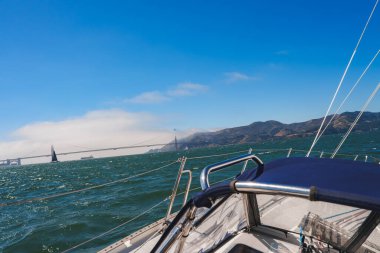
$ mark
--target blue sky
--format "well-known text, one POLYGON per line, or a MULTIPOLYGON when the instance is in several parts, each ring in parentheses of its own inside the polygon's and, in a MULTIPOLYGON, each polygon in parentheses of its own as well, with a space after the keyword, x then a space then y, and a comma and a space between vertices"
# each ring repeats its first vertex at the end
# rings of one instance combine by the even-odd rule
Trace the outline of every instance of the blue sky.
MULTIPOLYGON (((0 126, 0 143, 21 138, 17 130, 45 122, 55 123, 84 118, 93 111, 131 113, 138 119, 140 113, 155 118, 152 128, 170 131, 174 128, 181 129, 211 129, 237 126, 272 119, 289 123, 323 116, 375 1, 371 0, 331 1, 120 1, 10 1, 0 1, 0 83, 1 91, 0 108, 3 120, 0 126)), ((370 24, 342 89, 341 100, 373 56, 380 48, 380 9, 378 9, 370 24)), ((344 110, 358 110, 379 81, 380 63, 379 58, 363 80, 356 94, 344 110)), ((380 99, 376 99, 368 110, 379 111, 380 99)))

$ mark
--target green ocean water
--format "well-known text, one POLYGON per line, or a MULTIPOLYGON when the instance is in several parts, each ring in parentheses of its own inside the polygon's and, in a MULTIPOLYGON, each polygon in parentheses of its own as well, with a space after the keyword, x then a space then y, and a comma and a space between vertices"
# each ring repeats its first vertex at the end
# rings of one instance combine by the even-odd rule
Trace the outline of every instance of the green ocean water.
MULTIPOLYGON (((311 143, 311 138, 301 138, 279 141, 270 141, 258 144, 247 144, 189 150, 181 152, 173 152, 137 155, 45 164, 0 168, 0 203, 2 204, 76 190, 106 183, 146 172, 147 174, 98 188, 46 200, 42 200, 9 206, 1 206, 0 219, 0 252, 61 252, 94 237, 135 217, 169 196, 178 172, 179 162, 159 170, 154 170, 185 156, 189 158, 185 168, 193 171, 192 195, 198 191, 200 170, 207 165, 245 153, 251 147, 264 162, 286 156, 288 148, 293 147, 292 156, 304 156, 311 143)), ((152 211, 109 233, 77 248, 71 252, 95 252, 165 215, 168 205, 167 201, 152 211)), ((352 159, 358 154, 358 160, 364 160, 366 155, 369 162, 379 162, 380 156, 380 130, 368 133, 354 133, 349 138, 337 158, 352 159)), ((339 142, 341 135, 324 136, 315 148, 316 151, 323 151, 326 158, 326 152, 331 152, 339 142)), ((215 182, 231 177, 239 172, 241 164, 211 176, 211 182, 215 182)), ((177 199, 174 211, 178 210, 183 199, 181 194, 177 199)), ((180 192, 184 191, 186 180, 180 184, 180 192)), ((312 156, 319 156, 320 152, 314 152, 312 156)))

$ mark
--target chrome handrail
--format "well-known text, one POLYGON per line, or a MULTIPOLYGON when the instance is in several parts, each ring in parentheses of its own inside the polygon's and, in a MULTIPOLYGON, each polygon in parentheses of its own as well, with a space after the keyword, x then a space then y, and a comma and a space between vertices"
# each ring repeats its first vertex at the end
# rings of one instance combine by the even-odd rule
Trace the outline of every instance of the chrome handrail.
POLYGON ((211 172, 217 171, 230 166, 243 162, 250 160, 254 161, 258 166, 263 166, 263 163, 256 155, 252 154, 249 154, 245 155, 234 158, 217 163, 207 166, 202 170, 200 177, 200 182, 202 190, 205 190, 210 187, 209 181, 208 177, 211 172))
POLYGON ((278 194, 281 195, 298 197, 303 198, 309 198, 310 196, 310 189, 306 188, 290 186, 274 184, 270 184, 246 181, 238 181, 234 183, 234 187, 237 192, 244 193, 248 193, 265 194, 274 195, 278 194))

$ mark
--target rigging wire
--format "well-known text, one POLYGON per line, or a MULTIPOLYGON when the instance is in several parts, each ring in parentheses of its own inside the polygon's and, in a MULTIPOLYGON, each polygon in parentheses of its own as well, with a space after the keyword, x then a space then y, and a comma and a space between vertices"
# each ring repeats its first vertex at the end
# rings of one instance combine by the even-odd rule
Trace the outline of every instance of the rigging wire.
MULTIPOLYGON (((157 207, 165 202, 171 198, 169 197, 168 197, 163 200, 150 208, 139 215, 134 217, 131 219, 113 228, 94 237, 71 248, 64 251, 61 253, 64 253, 72 251, 72 250, 84 245, 113 231, 120 227, 121 227, 139 218, 145 214, 148 213, 157 207)), ((228 180, 232 179, 236 176, 234 176, 212 183, 212 185, 228 180)), ((197 188, 190 189, 189 192, 191 192, 202 189, 200 188, 202 187, 195 187, 197 188)), ((178 196, 183 195, 187 191, 183 191, 175 195, 178 196)), ((140 250, 144 245, 143 243, 136 251, 136 252, 140 250)), ((154 237, 158 232, 155 232, 150 238, 150 239, 154 237)), ((307 151, 305 150, 297 150, 300 151, 307 151)), ((380 85, 379 83, 379 87, 380 89, 380 85)))
MULTIPOLYGON (((190 160, 201 159, 215 157, 228 155, 232 154, 245 153, 248 151, 246 150, 242 150, 240 151, 231 152, 227 153, 219 154, 203 156, 187 157, 187 160, 190 160)), ((267 151, 270 153, 286 151, 290 150, 288 149, 252 149, 255 151, 267 151)), ((308 151, 306 150, 301 150, 293 149, 293 151, 308 151)), ((266 154, 266 152, 261 152, 263 153, 255 153, 258 154, 266 154)), ((318 152, 317 150, 316 152, 318 152)))
MULTIPOLYGON (((14 206, 33 202, 42 201, 65 196, 90 190, 99 188, 120 182, 122 182, 130 179, 148 174, 162 169, 170 166, 178 162, 178 160, 175 161, 171 160, 166 160, 161 163, 171 162, 170 163, 160 167, 131 176, 106 183, 76 190, 59 193, 46 196, 33 198, 17 201, 5 203, 0 203, 0 207, 14 206)), ((246 149, 241 151, 233 152, 204 156, 189 157, 187 160, 191 160, 208 158, 222 156, 239 153, 246 152, 246 149)), ((255 154, 260 155, 270 154, 278 152, 284 152, 290 149, 255 149, 255 151, 263 151, 255 154)), ((306 152, 309 150, 297 149, 292 149, 293 152, 306 152)), ((339 156, 344 156, 349 157, 356 156, 353 154, 339 154, 339 156)), ((380 161, 380 159, 372 156, 369 156, 376 160, 380 161)), ((327 152, 323 152, 324 154, 334 154, 327 152)), ((312 151, 316 152, 323 153, 321 151, 312 151)))
MULTIPOLYGON (((118 228, 123 226, 139 218, 145 214, 148 213, 154 209, 168 200, 169 200, 170 197, 168 197, 166 198, 150 208, 137 216, 136 216, 129 220, 113 228, 94 237, 88 240, 66 250, 60 253, 64 253, 72 251, 72 250, 84 245, 98 238, 102 237, 107 234, 117 229, 118 228)), ((221 180, 214 183, 212 184, 216 184, 233 178, 236 176, 232 176, 232 177, 221 180)), ((201 189, 201 187, 196 187, 198 188, 194 188, 189 191, 190 192, 201 189)), ((175 195, 178 196, 185 194, 184 193, 186 192, 184 191, 175 195)), ((139 249, 135 251, 137 252, 139 249)), ((156 231, 155 235, 157 233, 156 231)), ((141 248, 143 245, 140 247, 141 248)))
POLYGON ((345 103, 346 101, 352 93, 359 83, 370 67, 379 54, 380 52, 380 50, 377 51, 377 52, 365 69, 361 75, 351 89, 342 102, 339 106, 338 108, 332 116, 329 121, 324 128, 315 142, 316 143, 318 142, 320 138, 324 133, 333 120, 337 115, 340 110, 345 103))
POLYGON ((170 166, 178 162, 178 160, 175 161, 171 163, 157 168, 152 170, 147 171, 124 178, 98 185, 91 186, 89 187, 76 190, 59 193, 50 195, 43 197, 39 197, 23 200, 5 203, 0 203, 0 207, 12 206, 39 201, 48 200, 55 198, 82 192, 94 189, 99 188, 113 184, 124 181, 141 176, 147 174, 157 171, 170 166))
MULTIPOLYGON (((162 169, 170 166, 180 161, 178 159, 174 161, 172 160, 162 161, 165 162, 170 162, 170 163, 154 169, 137 174, 129 177, 123 178, 102 184, 92 186, 76 190, 69 191, 50 195, 41 197, 37 197, 18 201, 4 203, 0 203, 0 207, 3 207, 19 205, 29 203, 40 201, 49 200, 54 198, 61 197, 90 190, 99 188, 103 187, 120 182, 126 181, 130 179, 148 174, 162 169)), ((234 152, 219 154, 208 156, 203 156, 193 157, 189 158, 189 160, 194 159, 200 159, 212 157, 221 156, 238 153, 244 152, 246 151, 237 151, 239 152, 234 152)))
POLYGON ((150 212, 155 208, 159 206, 168 200, 169 199, 168 197, 154 205, 145 211, 134 217, 119 225, 96 236, 88 240, 74 246, 61 252, 62 253, 64 253, 69 252, 94 240, 104 236, 117 229, 137 219, 150 212))
POLYGON ((358 41, 349 61, 340 80, 340 81, 331 101, 327 110, 320 126, 315 137, 311 146, 306 156, 308 158, 310 154, 315 145, 324 124, 329 113, 338 93, 345 78, 352 61, 353 60, 358 48, 367 28, 369 23, 376 8, 379 0, 376 0, 376 2, 369 17, 363 30, 358 41))
MULTIPOLYGON (((24 203, 45 200, 58 197, 80 192, 105 186, 118 182, 124 181, 133 178, 147 174, 164 168, 174 164, 180 160, 176 160, 168 164, 155 169, 117 180, 103 184, 90 187, 78 190, 71 191, 39 198, 34 198, 32 199, 13 202, 10 203, 0 204, 0 207, 5 206, 18 205, 24 203)), ((154 205, 150 208, 140 214, 121 224, 88 240, 83 242, 63 251, 63 253, 69 252, 92 241, 105 235, 137 219, 150 212, 154 209, 168 200, 170 198, 168 197, 154 205)), ((281 151, 286 151, 289 149, 256 149, 259 150, 263 150, 266 152, 260 153, 256 154, 264 154, 276 152, 281 151)), ((244 152, 243 151, 239 151, 237 152, 233 152, 215 155, 210 156, 196 157, 191 158, 193 159, 198 159, 231 154, 244 152)), ((236 176, 234 176, 218 181, 212 184, 216 184, 233 178, 236 176)), ((196 190, 201 189, 201 187, 197 187, 190 190, 189 193, 196 190)), ((380 82, 375 91, 377 92, 380 87, 380 82)), ((182 195, 186 192, 185 191, 178 194, 176 196, 182 195)), ((293 150, 296 151, 302 151, 306 152, 308 150, 293 150)), ((371 101, 374 95, 374 94, 370 96, 371 101)))
MULTIPOLYGON (((141 214, 137 216, 136 216, 129 220, 107 231, 102 233, 97 236, 90 239, 62 252, 63 253, 70 252, 70 251, 79 247, 90 242, 107 234, 120 227, 125 225, 130 222, 137 219, 147 213, 151 211, 155 208, 162 204, 166 201, 169 200, 170 197, 168 197, 166 198, 157 204, 153 206, 149 209, 145 211, 141 214)), ((232 176, 232 177, 227 178, 216 182, 211 185, 216 184, 233 178, 236 176, 232 176)), ((201 187, 197 187, 190 190, 188 191, 191 192, 201 189, 201 187)), ((185 191, 182 192, 177 194, 175 195, 178 196, 185 194, 185 191)), ((143 245, 139 247, 141 248, 143 245)), ((135 251, 137 252, 139 249, 135 251)), ((155 235, 157 233, 156 231, 155 235)))
MULTIPOLYGON (((79 244, 73 247, 62 252, 63 253, 69 252, 70 251, 96 239, 101 237, 118 228, 136 219, 149 212, 166 201, 169 200, 170 197, 168 197, 166 198, 143 213, 135 217, 130 220, 115 227, 107 231, 102 233, 97 236, 79 244)), ((231 179, 235 177, 236 176, 234 176, 212 183, 212 185, 231 179)), ((201 187, 197 187, 190 190, 188 191, 191 192, 201 189, 201 187)), ((184 191, 182 192, 175 195, 178 196, 185 194, 186 191, 184 191)), ((136 250, 136 252, 143 246, 143 245, 136 250)), ((157 232, 154 234, 155 235, 157 232)))
POLYGON ((346 133, 337 147, 331 156, 331 158, 334 158, 337 153, 355 126, 362 115, 369 104, 380 88, 380 83, 379 83, 374 90, 362 108, 360 112, 353 123, 351 125, 349 129, 346 133))

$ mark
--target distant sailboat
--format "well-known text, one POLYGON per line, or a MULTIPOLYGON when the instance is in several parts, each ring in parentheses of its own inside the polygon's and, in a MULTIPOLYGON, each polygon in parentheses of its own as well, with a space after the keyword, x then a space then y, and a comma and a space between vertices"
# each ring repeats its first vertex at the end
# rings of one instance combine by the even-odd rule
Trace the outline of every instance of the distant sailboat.
POLYGON ((52 163, 57 162, 59 162, 57 158, 57 155, 56 154, 53 146, 51 146, 51 161, 52 163))

